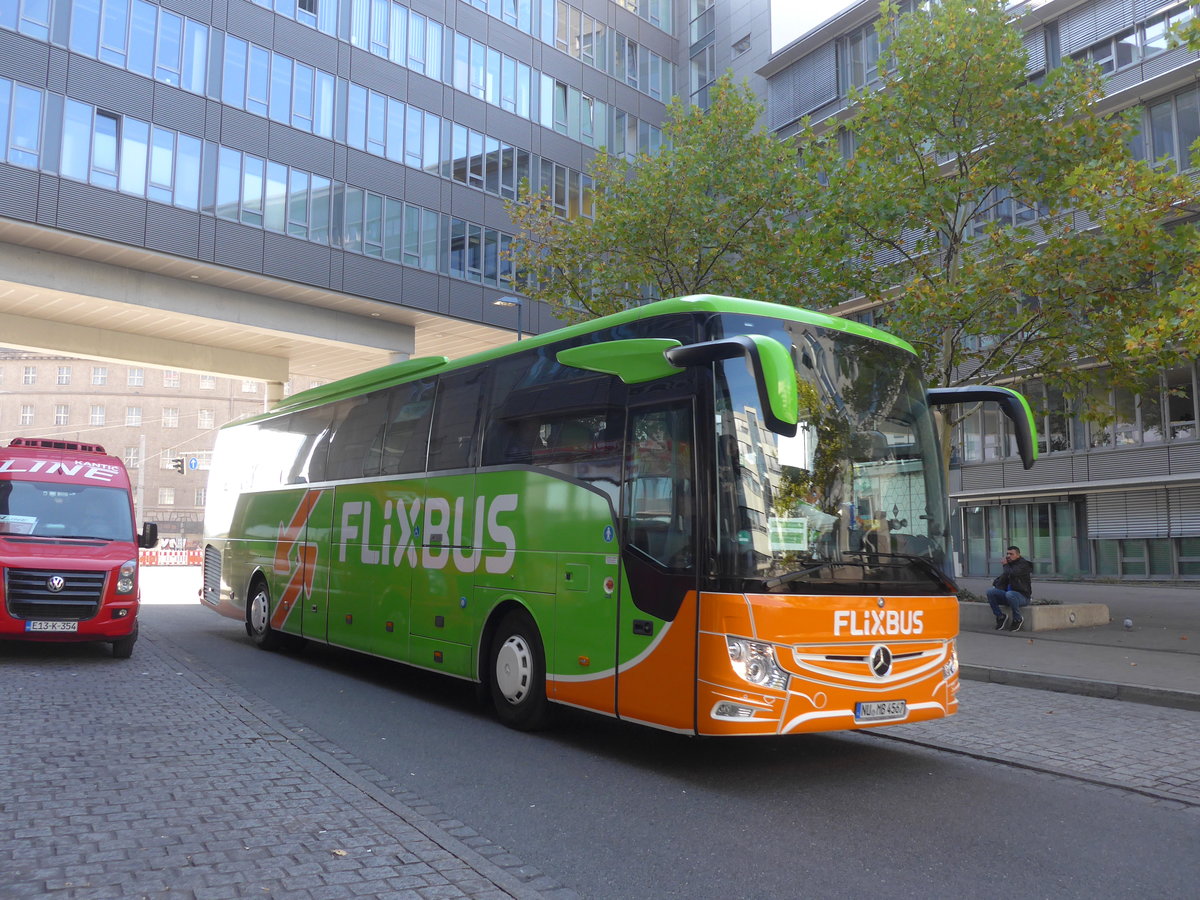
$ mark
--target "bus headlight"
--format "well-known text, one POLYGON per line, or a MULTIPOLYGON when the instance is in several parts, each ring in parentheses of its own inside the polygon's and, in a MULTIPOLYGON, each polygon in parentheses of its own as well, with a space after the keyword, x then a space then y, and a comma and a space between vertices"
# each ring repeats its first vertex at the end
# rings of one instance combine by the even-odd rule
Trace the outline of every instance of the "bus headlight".
POLYGON ((777 664, 774 648, 768 644, 727 636, 727 645, 732 667, 739 676, 754 685, 786 691, 790 676, 777 664))
POLYGON ((133 593, 134 589, 137 564, 137 560, 131 560, 121 565, 119 570, 116 585, 116 593, 121 594, 128 594, 133 593))
POLYGON ((949 678, 958 672, 959 664, 957 653, 956 639, 951 639, 949 647, 949 654, 948 659, 944 667, 944 677, 949 678))

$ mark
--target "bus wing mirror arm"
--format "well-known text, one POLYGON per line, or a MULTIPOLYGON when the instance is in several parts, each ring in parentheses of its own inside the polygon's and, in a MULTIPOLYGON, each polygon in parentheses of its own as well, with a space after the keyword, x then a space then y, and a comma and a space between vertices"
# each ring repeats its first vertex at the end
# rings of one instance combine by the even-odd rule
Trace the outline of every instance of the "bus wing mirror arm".
POLYGON ((1019 454, 1025 469, 1032 468, 1037 458, 1036 425, 1029 405, 1020 393, 1006 388, 993 386, 966 386, 946 388, 929 388, 926 393, 929 406, 979 402, 993 402, 998 404, 1001 410, 1011 422, 1014 430, 1019 454))
POLYGON ((664 355, 669 363, 680 367, 705 366, 720 360, 743 357, 748 361, 753 373, 758 392, 762 422, 773 432, 790 437, 796 435, 798 423, 799 394, 795 370, 790 351, 774 338, 762 335, 739 335, 733 337, 677 347, 665 351, 664 355))

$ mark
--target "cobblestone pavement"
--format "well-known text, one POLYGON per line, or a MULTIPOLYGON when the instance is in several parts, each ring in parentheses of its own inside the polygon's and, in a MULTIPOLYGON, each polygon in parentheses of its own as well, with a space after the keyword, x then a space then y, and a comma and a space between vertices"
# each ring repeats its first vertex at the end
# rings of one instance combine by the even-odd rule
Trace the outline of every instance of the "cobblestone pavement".
MULTIPOLYGON (((575 895, 460 822, 384 778, 326 739, 309 731, 200 664, 182 662, 170 641, 144 632, 133 661, 115 664, 104 647, 91 653, 8 645, 0 659, 4 687, 0 705, 0 897, 84 900, 135 897, 204 900, 250 897, 321 898, 571 898, 575 895)), ((978 682, 963 683, 961 714, 948 720, 866 732, 881 739, 904 741, 1126 791, 1200 815, 1200 713, 978 682)))
POLYGON ((271 896, 291 900, 357 897, 432 899, 542 898, 538 886, 549 881, 505 854, 504 850, 410 796, 372 782, 382 777, 345 758, 331 742, 300 735, 265 704, 240 696, 218 675, 184 665, 171 654, 171 644, 143 634, 133 660, 115 664, 105 647, 94 650, 7 645, 1 663, 0 720, 0 898, 70 898, 76 900, 146 897, 192 900, 271 896))
POLYGON ((949 719, 883 729, 873 734, 981 758, 998 760, 1011 765, 1062 775, 1100 785, 1138 792, 1154 799, 1200 809, 1200 712, 964 680, 960 692, 960 713, 949 719))

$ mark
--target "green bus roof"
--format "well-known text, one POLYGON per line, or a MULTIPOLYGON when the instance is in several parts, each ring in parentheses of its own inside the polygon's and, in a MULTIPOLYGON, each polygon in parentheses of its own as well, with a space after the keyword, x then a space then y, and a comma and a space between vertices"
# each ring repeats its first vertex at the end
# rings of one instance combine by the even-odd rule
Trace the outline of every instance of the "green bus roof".
POLYGON ((253 419, 269 417, 282 412, 295 411, 366 393, 414 378, 452 370, 505 357, 516 352, 586 334, 608 327, 672 314, 704 312, 741 314, 775 318, 823 327, 890 344, 904 351, 915 354, 914 349, 905 341, 884 331, 860 323, 805 309, 761 301, 713 295, 693 295, 658 301, 528 338, 452 361, 443 356, 412 358, 300 392, 282 401, 266 413, 253 419))

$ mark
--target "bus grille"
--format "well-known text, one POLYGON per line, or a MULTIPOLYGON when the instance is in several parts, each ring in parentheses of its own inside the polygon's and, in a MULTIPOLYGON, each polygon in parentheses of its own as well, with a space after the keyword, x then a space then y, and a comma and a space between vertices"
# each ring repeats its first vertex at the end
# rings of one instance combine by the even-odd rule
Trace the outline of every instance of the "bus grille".
POLYGON ((203 599, 212 604, 217 604, 220 598, 221 576, 221 551, 210 545, 205 547, 203 578, 203 599))
POLYGON ((97 615, 102 599, 106 576, 106 572, 65 572, 50 570, 29 570, 8 568, 5 572, 5 592, 8 614, 16 619, 85 620, 97 615), (54 577, 62 577, 66 585, 59 591, 50 591, 49 582, 54 577))

